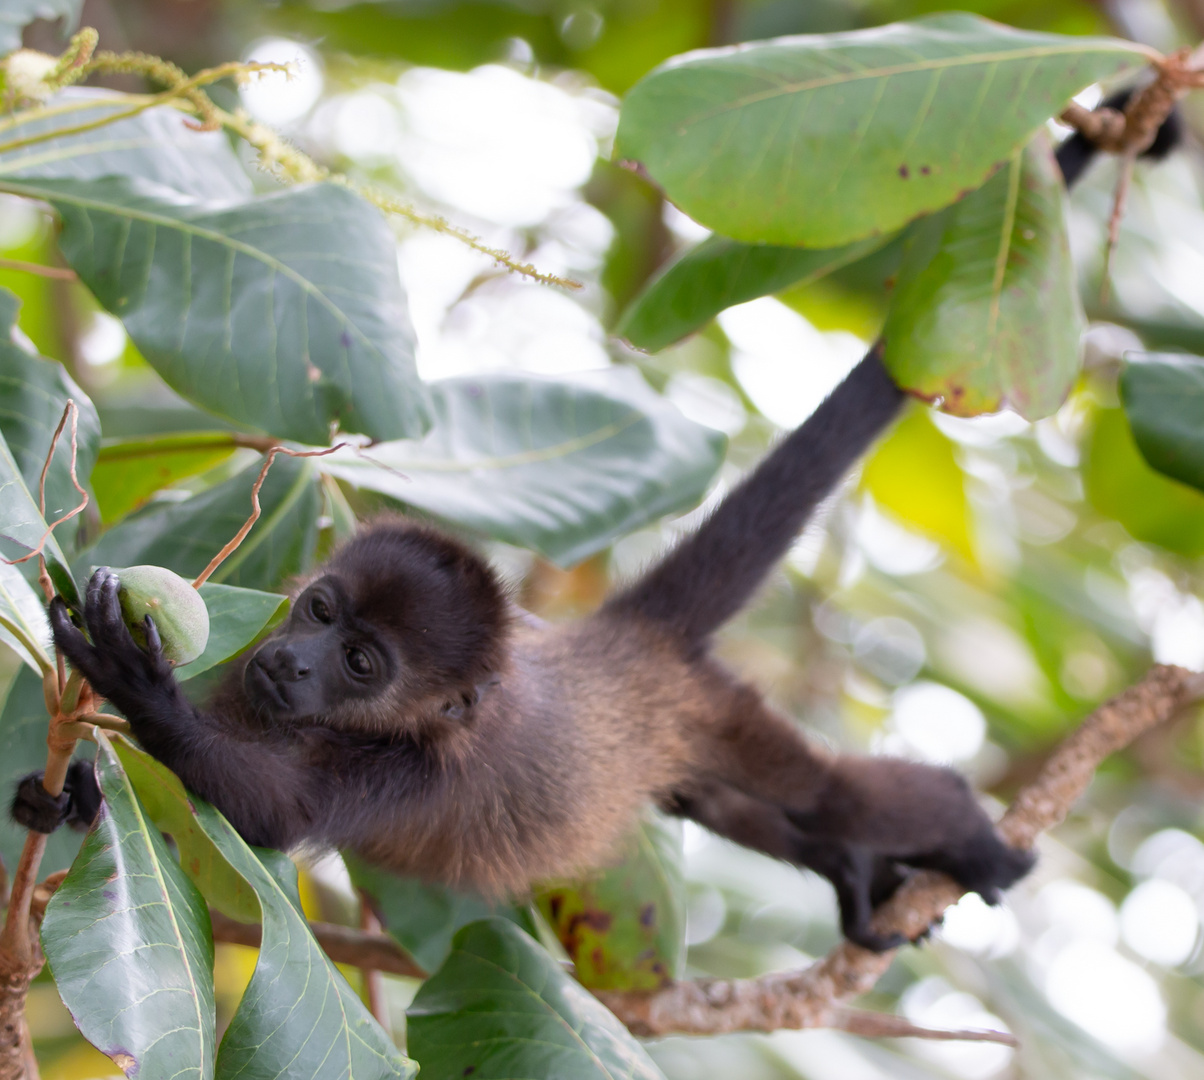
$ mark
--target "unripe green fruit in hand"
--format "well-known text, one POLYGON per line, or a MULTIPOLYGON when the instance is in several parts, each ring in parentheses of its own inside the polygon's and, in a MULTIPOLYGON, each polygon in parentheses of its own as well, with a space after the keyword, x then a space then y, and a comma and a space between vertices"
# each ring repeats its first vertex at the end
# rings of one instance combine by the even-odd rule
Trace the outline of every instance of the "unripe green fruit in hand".
POLYGON ((206 647, 209 633, 209 617, 204 601, 190 583, 166 568, 153 565, 141 565, 115 571, 120 582, 119 599, 125 621, 137 643, 146 646, 144 616, 152 615, 161 640, 163 656, 175 664, 186 664, 200 656, 206 647))

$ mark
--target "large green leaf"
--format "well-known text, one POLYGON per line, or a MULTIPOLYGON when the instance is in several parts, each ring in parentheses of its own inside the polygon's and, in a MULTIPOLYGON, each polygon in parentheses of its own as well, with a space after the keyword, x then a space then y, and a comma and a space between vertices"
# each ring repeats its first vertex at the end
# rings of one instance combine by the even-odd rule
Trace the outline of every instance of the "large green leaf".
POLYGON ((555 1080, 583 1077, 635 1080, 663 1080, 663 1075, 640 1045, 607 1009, 569 976, 545 950, 511 922, 494 918, 471 924, 457 934, 447 961, 420 989, 408 1013, 408 1047, 422 1066, 424 1080, 555 1080))
MULTIPOLYGON (((44 769, 47 759, 47 739, 49 719, 45 704, 41 677, 29 668, 21 668, 10 688, 0 716, 0 797, 7 803, 19 779, 32 772, 44 769)), ((71 864, 81 846, 82 834, 70 828, 61 828, 48 836, 40 867, 42 875, 65 869, 71 864)), ((13 823, 7 813, 0 813, 0 855, 10 874, 14 871, 27 834, 26 830, 13 823)), ((89 757, 94 753, 93 743, 81 742, 77 753, 82 757, 89 757)))
POLYGON ((905 250, 884 332, 884 363, 899 384, 926 398, 939 400, 946 411, 965 416, 997 411, 1006 404, 1031 420, 1053 413, 1066 397, 1079 368, 1079 343, 1084 324, 1076 287, 1065 222, 1063 182, 1043 133, 979 190, 915 228, 905 250))
POLYGON ((250 923, 260 922, 261 910, 255 891, 222 854, 196 819, 194 798, 169 769, 122 738, 114 737, 113 745, 148 817, 161 830, 171 836, 178 851, 181 867, 211 905, 231 918, 250 923))
POLYGON ((615 332, 637 347, 653 353, 697 330, 724 309, 796 285, 808 284, 879 249, 889 237, 874 237, 835 249, 809 249, 746 244, 715 234, 685 253, 641 291, 624 313, 615 332))
POLYGON ((537 903, 572 960, 578 980, 591 989, 626 990, 655 989, 680 976, 685 950, 685 916, 680 823, 651 814, 638 828, 619 864, 578 883, 554 885, 538 894, 537 903))
POLYGON ((1193 356, 1153 354, 1131 359, 1123 366, 1120 382, 1122 401, 1137 445, 1146 461, 1160 472, 1204 491, 1204 359, 1193 356))
MULTIPOLYGON (((151 563, 164 566, 185 577, 195 577, 239 529, 251 512, 251 490, 259 470, 257 462, 227 481, 181 502, 155 503, 131 515, 104 534, 96 544, 81 555, 82 573, 90 566, 107 565, 118 567, 151 563)), ((261 517, 243 543, 217 570, 212 581, 271 591, 289 577, 310 569, 317 543, 321 496, 311 462, 279 456, 275 461, 260 492, 261 517)))
POLYGON ((106 801, 68 875, 50 901, 42 927, 42 943, 58 991, 83 1035, 130 1075, 203 1079, 214 1076, 215 1016, 212 933, 205 901, 177 864, 158 828, 148 820, 106 736, 98 734, 97 770, 106 801))
MULTIPOLYGON (((91 401, 61 365, 24 350, 10 336, 16 322, 19 300, 6 289, 0 289, 0 429, 31 493, 37 494, 40 475, 55 432, 69 399, 78 407, 76 472, 81 484, 86 484, 97 457, 100 435, 99 419, 91 401)), ((71 459, 71 432, 69 422, 61 434, 46 480, 46 519, 54 521, 78 505, 82 498, 70 479, 71 459)), ((55 536, 64 544, 73 536, 81 519, 77 516, 59 526, 55 536)))
POLYGON ((171 433, 107 444, 101 448, 92 476, 92 482, 103 521, 110 522, 145 504, 157 491, 178 481, 203 472, 219 464, 233 454, 238 447, 229 433, 203 431, 171 433))
POLYGON ((375 490, 481 533, 540 551, 560 564, 572 564, 605 547, 617 537, 665 513, 698 502, 722 459, 724 439, 717 433, 686 419, 630 369, 611 369, 557 382, 530 376, 493 375, 443 380, 432 385, 437 425, 423 441, 383 444, 358 454, 347 451, 322 459, 321 468, 355 485, 375 490))
POLYGON ((189 117, 175 108, 158 106, 86 131, 72 132, 73 128, 94 124, 139 106, 137 97, 99 90, 71 87, 40 108, 26 110, 0 119, 0 178, 37 180, 54 179, 93 180, 108 176, 135 177, 199 199, 240 200, 252 195, 252 184, 224 133, 198 131, 189 125, 189 117))
POLYGON ((1144 60, 1139 46, 1111 39, 1061 36, 1014 30, 968 14, 952 14, 840 34, 806 36, 687 54, 650 73, 628 93, 622 108, 615 155, 641 162, 674 202, 705 226, 745 242, 834 247, 898 228, 976 188, 1080 89, 1144 60))
POLYGON ((243 892, 237 899, 230 894, 232 874, 238 876, 253 893, 262 914, 262 942, 255 971, 219 1047, 216 1074, 219 1080, 313 1080, 328 1077, 367 1080, 414 1077, 418 1068, 398 1052, 312 936, 296 901, 295 868, 277 852, 263 852, 264 862, 212 806, 186 792, 175 777, 125 740, 116 740, 115 751, 137 782, 139 794, 160 826, 171 831, 180 847, 183 868, 202 885, 219 885, 225 902, 223 909, 237 917, 250 899, 243 892))
POLYGON ((278 624, 288 612, 288 598, 279 594, 207 582, 199 590, 209 613, 209 636, 205 649, 199 657, 177 669, 177 679, 187 680, 206 671, 240 653, 266 631, 278 624))
POLYGON ((343 857, 354 885, 369 895, 385 929, 402 944, 420 966, 427 971, 433 971, 443 963, 450 951, 453 937, 465 925, 492 916, 505 917, 517 925, 528 927, 531 922, 517 909, 508 905, 491 903, 476 895, 398 875, 370 864, 348 851, 343 857))
POLYGON ((5 0, 0 6, 0 55, 19 48, 21 44, 23 28, 36 19, 65 19, 67 31, 73 30, 78 22, 83 0, 5 0))
POLYGON ((394 239, 379 211, 346 188, 331 183, 293 189, 217 209, 183 199, 157 185, 119 176, 89 181, 50 179, 14 180, 0 177, 0 190, 50 201, 62 218, 60 245, 69 263, 104 306, 121 318, 139 350, 173 388, 190 400, 222 416, 281 437, 314 444, 327 443, 333 425, 381 439, 418 436, 428 427, 427 402, 414 368, 414 341, 397 269, 394 239))

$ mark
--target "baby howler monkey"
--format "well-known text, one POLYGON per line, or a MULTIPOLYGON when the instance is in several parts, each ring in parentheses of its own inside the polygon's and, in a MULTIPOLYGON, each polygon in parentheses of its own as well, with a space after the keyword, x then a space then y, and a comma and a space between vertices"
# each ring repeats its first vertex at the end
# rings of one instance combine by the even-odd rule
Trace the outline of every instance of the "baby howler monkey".
MULTIPOLYGON (((250 843, 288 849, 307 844, 345 848, 396 871, 495 897, 525 892, 537 881, 574 875, 606 863, 649 801, 744 845, 826 875, 838 892, 843 932, 871 950, 894 947, 901 939, 870 931, 871 912, 912 867, 938 869, 992 902, 1031 867, 1031 855, 1004 846, 964 780, 952 770, 895 759, 834 754, 814 745, 709 653, 712 634, 745 605, 788 549, 814 508, 897 415, 905 397, 885 372, 878 344, 801 426, 783 440, 696 530, 638 580, 617 592, 594 614, 569 625, 546 625, 516 612, 490 567, 468 547, 432 528, 400 519, 377 521, 344 545, 298 590, 288 620, 252 652, 229 665, 225 682, 205 709, 188 702, 165 661, 153 620, 146 620, 146 649, 136 645, 121 616, 116 575, 102 567, 89 581, 80 630, 60 597, 49 610, 56 646, 101 695, 126 714, 141 745, 217 806, 250 843)), ((14 809, 18 821, 43 831, 93 812, 97 798, 91 770, 75 767, 64 800, 51 800, 34 777, 21 782, 14 809)), ((1083 154, 1065 152, 1068 181, 1079 175, 1083 154)))

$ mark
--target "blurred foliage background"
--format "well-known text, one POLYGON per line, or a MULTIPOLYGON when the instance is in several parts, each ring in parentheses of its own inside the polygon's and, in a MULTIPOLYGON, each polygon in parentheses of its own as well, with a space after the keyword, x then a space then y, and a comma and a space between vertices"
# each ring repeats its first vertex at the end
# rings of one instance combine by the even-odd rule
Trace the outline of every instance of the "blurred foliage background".
MULTIPOLYGON (((400 194, 546 270, 584 283, 576 294, 511 277, 449 237, 399 228, 398 256, 411 306, 423 378, 501 370, 561 374, 623 364, 637 369, 687 415, 730 436, 727 459, 709 503, 762 455, 776 434, 802 420, 859 356, 880 327, 896 251, 811 285, 728 310, 693 340, 649 357, 607 334, 626 304, 671 254, 706 234, 636 175, 609 162, 619 95, 661 59, 693 48, 791 33, 828 32, 913 17, 946 6, 924 0, 399 0, 369 4, 324 0, 87 0, 82 18, 110 49, 144 49, 192 70, 234 57, 298 61, 298 75, 244 88, 242 104, 322 162, 400 194)), ((1204 668, 1204 496, 1153 472, 1139 456, 1117 398, 1118 357, 1138 345, 1204 353, 1204 164, 1189 101, 1190 146, 1165 165, 1138 167, 1105 301, 1099 283, 1116 165, 1102 162, 1072 196, 1072 231, 1084 302, 1092 318, 1085 375, 1058 415, 1031 425, 1010 413, 966 422, 914 406, 807 530, 757 605, 723 633, 722 653, 820 738, 838 746, 954 763, 1003 802, 1087 711, 1159 660, 1204 668)), ((723 1076, 753 1080, 902 1077, 1191 1077, 1204 1075, 1204 715, 1191 713, 1107 764, 1070 821, 1042 844, 1040 868, 997 909, 965 899, 925 947, 904 951, 870 1002, 930 1026, 1005 1026, 1022 1038, 1021 1050, 974 1043, 865 1042, 830 1031, 661 1040, 649 1049, 671 1080, 723 1076)), ((836 943, 835 903, 825 882, 686 826, 689 972, 745 976, 804 964, 836 943)), ((19 325, 44 355, 62 360, 97 405, 107 438, 163 429, 175 409, 185 430, 194 412, 168 390, 81 286, 0 268, 0 282, 23 299, 19 325)), ((1204 4, 1194 0, 981 0, 960 6, 1012 25, 1064 33, 1117 34, 1168 50, 1204 35, 1204 4)), ((692 521, 692 514, 634 534, 569 572, 499 543, 490 549, 522 603, 551 619, 584 612, 692 521)), ((113 1066, 79 1039, 51 984, 37 984, 28 1010, 46 1080, 111 1075, 113 1066)), ((42 263, 54 258, 49 216, 8 197, 0 205, 0 255, 42 263)), ((346 874, 329 859, 303 878, 310 913, 334 919, 352 909, 346 874)), ((227 1018, 254 966, 250 949, 218 946, 219 1008, 227 1018)), ((55 53, 62 45, 55 26, 35 24, 25 43, 55 53)), ((412 984, 387 981, 399 1037, 412 984)))

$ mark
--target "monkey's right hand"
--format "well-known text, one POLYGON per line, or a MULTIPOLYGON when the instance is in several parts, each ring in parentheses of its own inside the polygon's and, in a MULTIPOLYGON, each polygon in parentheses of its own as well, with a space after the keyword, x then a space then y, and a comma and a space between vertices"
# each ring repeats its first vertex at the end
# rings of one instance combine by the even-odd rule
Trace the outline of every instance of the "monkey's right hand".
POLYGON ((125 623, 118 596, 119 578, 109 567, 102 567, 94 573, 87 586, 84 619, 91 641, 73 624, 66 602, 57 595, 50 604, 49 615, 56 648, 91 685, 96 694, 107 699, 133 721, 149 712, 156 712, 168 701, 174 701, 179 693, 170 665, 163 655, 159 635, 151 616, 145 618, 146 650, 136 643, 125 623))

